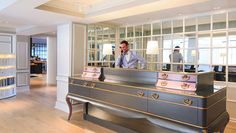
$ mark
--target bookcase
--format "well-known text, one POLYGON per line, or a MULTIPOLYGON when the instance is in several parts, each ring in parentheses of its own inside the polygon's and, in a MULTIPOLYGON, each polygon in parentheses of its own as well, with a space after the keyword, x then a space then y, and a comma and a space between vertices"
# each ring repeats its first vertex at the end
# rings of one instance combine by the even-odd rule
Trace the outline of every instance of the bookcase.
POLYGON ((0 99, 2 99, 14 96, 16 95, 16 85, 15 80, 16 82, 15 76, 16 78, 16 58, 15 54, 0 54, 0 99))

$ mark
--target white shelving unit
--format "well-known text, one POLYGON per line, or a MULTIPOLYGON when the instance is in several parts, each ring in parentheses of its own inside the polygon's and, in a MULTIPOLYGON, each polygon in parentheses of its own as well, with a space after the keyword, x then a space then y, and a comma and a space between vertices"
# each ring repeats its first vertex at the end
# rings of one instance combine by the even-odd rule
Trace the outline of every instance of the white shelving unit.
POLYGON ((16 95, 16 78, 16 56, 13 54, 0 54, 0 99, 8 98, 16 95))

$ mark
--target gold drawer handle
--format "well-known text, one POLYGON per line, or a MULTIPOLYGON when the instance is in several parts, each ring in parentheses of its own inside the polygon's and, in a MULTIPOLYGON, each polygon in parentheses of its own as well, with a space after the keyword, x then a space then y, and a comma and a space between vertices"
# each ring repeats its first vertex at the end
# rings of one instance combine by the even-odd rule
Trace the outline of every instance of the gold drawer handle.
POLYGON ((182 76, 182 80, 184 81, 188 81, 190 78, 191 77, 187 75, 183 75, 185 76, 182 76))
POLYGON ((184 99, 184 104, 187 105, 192 105, 193 101, 189 99, 184 99))
POLYGON ((97 85, 95 83, 91 83, 91 87, 93 88, 97 85))
POLYGON ((89 83, 85 82, 84 81, 83 86, 87 86, 88 84, 89 83))
POLYGON ((167 79, 168 78, 168 74, 164 73, 161 75, 162 79, 167 79))
POLYGON ((181 86, 182 89, 187 89, 191 86, 189 84, 185 83, 184 82, 181 86))
POLYGON ((97 68, 93 68, 93 72, 97 72, 97 68))
POLYGON ((159 98, 159 94, 155 93, 153 93, 152 96, 153 99, 158 99, 159 98))
POLYGON ((162 81, 161 84, 161 86, 166 86, 168 83, 166 81, 162 81))
POLYGON ((146 94, 142 91, 138 91, 137 94, 137 96, 142 97, 146 94))

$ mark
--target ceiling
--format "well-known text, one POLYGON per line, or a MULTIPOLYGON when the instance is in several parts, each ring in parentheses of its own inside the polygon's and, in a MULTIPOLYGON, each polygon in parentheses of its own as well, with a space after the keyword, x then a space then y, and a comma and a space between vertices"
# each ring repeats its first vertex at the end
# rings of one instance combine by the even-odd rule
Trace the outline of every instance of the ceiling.
POLYGON ((0 0, 0 31, 14 31, 18 34, 31 35, 43 33, 47 32, 52 32, 56 30, 57 25, 73 21, 74 22, 89 24, 88 23, 104 22, 125 25, 148 22, 151 21, 181 16, 187 16, 191 14, 203 13, 204 12, 218 11, 236 7, 236 0, 0 0))

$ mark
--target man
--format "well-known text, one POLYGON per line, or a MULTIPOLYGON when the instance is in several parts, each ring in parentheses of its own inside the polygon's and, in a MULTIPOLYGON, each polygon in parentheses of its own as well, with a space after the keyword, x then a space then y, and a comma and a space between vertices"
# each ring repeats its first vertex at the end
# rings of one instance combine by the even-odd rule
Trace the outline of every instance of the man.
MULTIPOLYGON (((180 47, 178 46, 176 46, 173 53, 169 55, 169 58, 171 62, 175 63, 179 63, 183 61, 183 59, 182 54, 178 51, 180 51, 180 47), (173 57, 173 62, 172 60, 173 57)), ((178 72, 182 70, 182 65, 178 64, 173 64, 172 67, 172 71, 178 72)))
POLYGON ((124 68, 137 68, 138 60, 141 64, 141 69, 145 69, 146 67, 146 62, 144 58, 139 55, 135 52, 134 51, 130 51, 128 45, 129 45, 127 41, 125 40, 124 40, 119 44, 121 44, 120 47, 121 53, 118 57, 116 61, 116 66, 118 66, 124 68))

